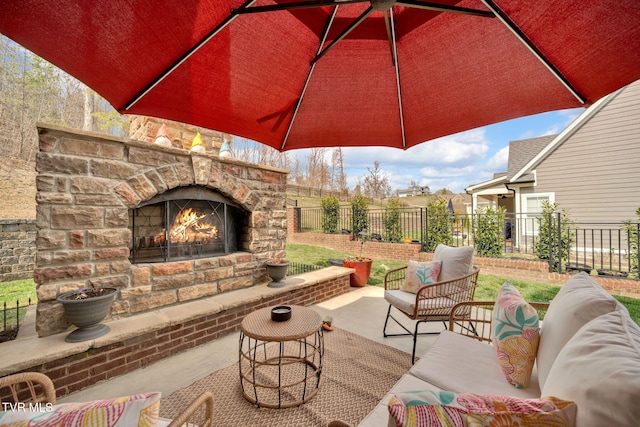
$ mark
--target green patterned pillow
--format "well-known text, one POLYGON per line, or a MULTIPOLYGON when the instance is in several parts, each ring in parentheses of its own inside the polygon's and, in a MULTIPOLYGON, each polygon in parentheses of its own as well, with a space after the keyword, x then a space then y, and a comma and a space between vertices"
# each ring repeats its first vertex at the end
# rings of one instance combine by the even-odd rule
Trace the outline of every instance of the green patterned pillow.
MULTIPOLYGON (((424 262, 420 262, 409 260, 403 284, 399 290, 416 294, 423 286, 439 282, 437 281, 442 267, 442 261, 424 262)), ((432 294, 427 296, 435 296, 435 290, 434 288, 432 294)))
POLYGON ((512 396, 490 395, 483 395, 471 393, 455 393, 447 391, 438 391, 426 390, 399 393, 393 396, 388 403, 389 417, 389 426, 405 427, 468 426, 478 427, 483 426, 531 426, 542 427, 547 426, 558 427, 571 426, 575 425, 576 407, 574 402, 566 401, 553 397, 546 397, 538 399, 526 399, 512 396))
POLYGON ((20 410, 0 412, 0 425, 8 427, 90 426, 111 427, 156 427, 158 419, 161 393, 157 392, 147 393, 102 400, 98 400, 86 402, 76 402, 53 405, 44 405, 27 410, 20 410))
POLYGON ((500 289, 493 312, 492 335, 492 341, 496 350, 499 364, 508 382, 518 388, 527 388, 531 376, 537 352, 540 335, 539 318, 536 310, 524 300, 518 291, 510 282, 506 282, 500 289))

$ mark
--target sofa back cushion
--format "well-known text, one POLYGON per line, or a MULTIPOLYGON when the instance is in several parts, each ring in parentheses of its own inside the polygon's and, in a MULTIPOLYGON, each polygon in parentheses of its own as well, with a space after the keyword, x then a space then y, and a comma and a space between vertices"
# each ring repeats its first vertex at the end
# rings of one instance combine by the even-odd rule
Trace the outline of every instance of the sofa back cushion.
POLYGON ((611 312, 620 307, 624 308, 596 282, 586 273, 582 272, 575 275, 565 283, 550 304, 541 326, 539 347, 537 357, 538 378, 540 389, 544 387, 547 377, 556 357, 562 348, 579 329, 591 320, 604 314, 611 312))
POLYGON ((509 282, 505 282, 499 291, 493 313, 491 337, 497 354, 498 362, 507 381, 517 388, 527 388, 532 374, 539 342, 539 319, 537 311, 525 301, 517 289, 509 282))
POLYGON ((442 261, 442 267, 440 272, 439 281, 448 281, 469 274, 473 270, 474 252, 474 247, 472 246, 453 247, 441 244, 436 247, 433 258, 434 261, 442 261))
POLYGON ((626 310, 616 310, 590 321, 575 334, 558 354, 542 391, 543 396, 551 395, 574 401, 577 405, 577 414, 576 425, 582 427, 619 426, 637 426, 640 418, 640 327, 632 321, 626 310))

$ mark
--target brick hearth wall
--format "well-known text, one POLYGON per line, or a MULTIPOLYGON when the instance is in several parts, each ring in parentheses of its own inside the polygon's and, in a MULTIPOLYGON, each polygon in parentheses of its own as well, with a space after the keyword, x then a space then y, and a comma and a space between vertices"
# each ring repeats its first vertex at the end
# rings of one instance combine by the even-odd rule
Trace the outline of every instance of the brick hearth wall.
MULTIPOLYGON (((189 321, 165 327, 114 343, 93 347, 86 351, 62 358, 30 367, 19 372, 37 371, 48 375, 55 385, 58 398, 101 381, 107 380, 147 366, 162 359, 195 347, 240 330, 240 323, 246 315, 260 308, 283 304, 309 306, 349 292, 349 272, 337 276, 333 274, 310 285, 282 291, 273 295, 263 295, 243 303, 234 304, 226 310, 189 321)), ((21 342, 15 341, 13 345, 19 346, 21 342)), ((0 400, 10 397, 0 395, 0 400)))
POLYGON ((36 326, 39 336, 46 336, 66 330, 69 326, 62 307, 56 300, 60 294, 95 284, 120 289, 120 295, 112 306, 111 318, 123 318, 154 309, 253 285, 268 281, 263 261, 284 255, 287 231, 286 210, 286 171, 217 157, 214 153, 195 153, 179 148, 164 148, 151 143, 135 141, 125 142, 119 139, 98 134, 39 124, 40 151, 37 155, 37 252, 35 273, 38 301, 36 326), (225 256, 167 263, 132 265, 129 260, 131 233, 129 229, 129 210, 157 195, 176 188, 198 186, 215 190, 233 201, 249 213, 237 252, 225 256))

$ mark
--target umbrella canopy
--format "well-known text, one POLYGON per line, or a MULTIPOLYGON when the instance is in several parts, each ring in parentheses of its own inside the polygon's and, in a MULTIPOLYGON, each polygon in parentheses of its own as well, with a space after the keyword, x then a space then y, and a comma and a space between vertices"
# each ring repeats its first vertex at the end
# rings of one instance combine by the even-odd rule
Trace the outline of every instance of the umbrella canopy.
POLYGON ((404 149, 438 137, 513 118, 558 109, 584 106, 640 78, 640 13, 637 0, 461 0, 439 0, 432 2, 416 0, 305 0, 271 1, 211 0, 158 2, 154 0, 24 0, 0 2, 0 32, 82 81, 105 98, 120 112, 160 117, 242 136, 283 150, 313 147, 348 146, 390 146, 404 149))

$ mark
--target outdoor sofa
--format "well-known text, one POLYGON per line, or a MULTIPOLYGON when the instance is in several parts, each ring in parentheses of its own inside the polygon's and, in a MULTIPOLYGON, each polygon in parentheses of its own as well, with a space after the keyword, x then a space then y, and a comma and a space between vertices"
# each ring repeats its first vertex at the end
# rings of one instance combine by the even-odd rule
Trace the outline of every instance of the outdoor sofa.
MULTIPOLYGON (((546 424, 543 418, 531 425, 574 425, 581 427, 624 426, 637 426, 640 421, 640 327, 631 319, 627 310, 586 273, 578 273, 567 281, 550 304, 535 304, 541 312, 547 306, 546 314, 540 323, 538 351, 531 360, 532 372, 527 388, 518 388, 507 381, 490 336, 496 325, 494 310, 479 309, 496 303, 479 302, 465 303, 473 305, 476 318, 462 324, 450 322, 449 331, 444 331, 432 346, 393 387, 387 395, 359 426, 381 426, 401 424, 410 411, 415 417, 404 425, 440 425, 424 423, 425 414, 446 413, 456 417, 458 397, 472 396, 492 402, 491 395, 516 397, 509 403, 527 402, 537 403, 542 415, 552 411, 558 424, 546 424), (432 398, 448 400, 454 396, 455 403, 434 402, 432 398), (390 416, 390 407, 394 412, 397 418, 390 416), (476 334, 486 341, 475 339, 476 334), (560 404, 550 396, 560 399, 560 404)), ((492 410, 503 411, 500 415, 508 418, 514 415, 510 407, 496 407, 492 410)), ((332 425, 345 425, 339 421, 332 425)))

